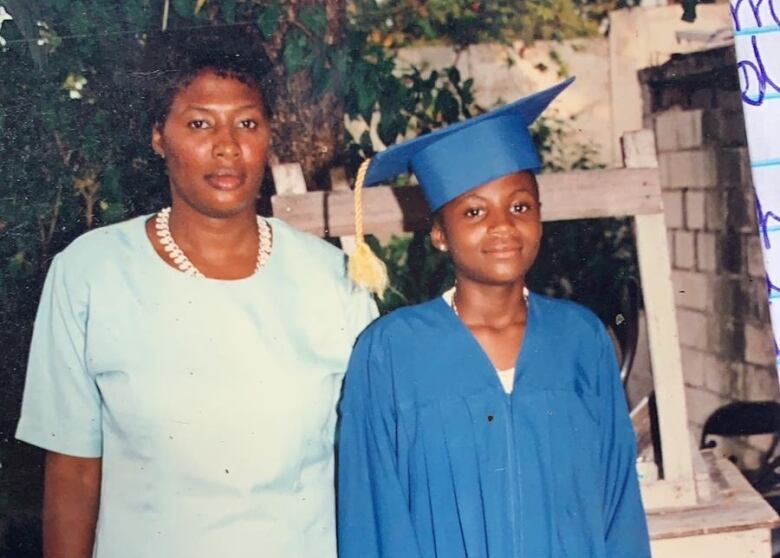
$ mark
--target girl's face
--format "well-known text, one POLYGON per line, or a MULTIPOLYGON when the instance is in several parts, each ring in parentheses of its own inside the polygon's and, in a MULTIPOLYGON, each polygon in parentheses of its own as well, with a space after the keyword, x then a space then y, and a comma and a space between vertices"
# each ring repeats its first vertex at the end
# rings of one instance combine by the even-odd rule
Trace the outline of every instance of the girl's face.
POLYGON ((260 92, 236 79, 220 76, 208 71, 198 75, 190 84, 176 95, 164 124, 153 129, 152 144, 155 151, 166 159, 174 206, 183 203, 202 214, 214 217, 225 217, 237 214, 254 207, 264 172, 269 144, 270 131, 260 92))
POLYGON ((529 172, 518 172, 486 183, 447 203, 440 211, 440 219, 435 220, 431 234, 433 245, 451 252, 457 276, 462 279, 468 279, 478 283, 496 285, 511 283, 524 278, 537 256, 542 232, 537 184, 534 175, 529 172))

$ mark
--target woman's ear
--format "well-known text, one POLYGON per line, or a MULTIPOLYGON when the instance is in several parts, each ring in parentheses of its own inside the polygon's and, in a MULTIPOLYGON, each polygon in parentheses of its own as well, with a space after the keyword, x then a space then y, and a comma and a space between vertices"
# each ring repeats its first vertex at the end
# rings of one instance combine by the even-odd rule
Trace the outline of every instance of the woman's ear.
POLYGON ((153 149, 155 153, 164 159, 165 157, 165 150, 163 144, 163 137, 161 128, 159 124, 155 124, 152 128, 151 143, 153 149))

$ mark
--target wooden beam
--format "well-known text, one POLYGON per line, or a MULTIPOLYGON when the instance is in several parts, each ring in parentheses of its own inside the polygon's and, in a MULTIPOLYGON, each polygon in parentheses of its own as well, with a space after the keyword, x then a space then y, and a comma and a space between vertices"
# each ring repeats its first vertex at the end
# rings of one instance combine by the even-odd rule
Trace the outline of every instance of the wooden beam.
MULTIPOLYGON (((637 253, 646 315, 662 452, 663 476, 665 481, 695 487, 694 479, 693 450, 689 436, 687 411, 673 287, 664 212, 635 215, 635 226, 637 253)), ((654 160, 654 139, 646 131, 624 134, 623 141, 624 160, 626 167, 636 164, 646 164, 654 160)), ((694 490, 681 493, 681 501, 695 504, 697 494, 694 490)))
MULTIPOLYGON (((662 211, 658 171, 654 168, 625 169, 624 168, 547 174, 539 176, 543 220, 548 221, 654 214, 662 211)), ((354 233, 352 191, 318 191, 295 195, 276 195, 272 200, 273 214, 295 227, 320 236, 346 236, 354 233)), ((418 187, 393 188, 385 186, 366 188, 364 195, 364 220, 367 233, 398 233, 406 231, 426 230, 430 227, 429 212, 424 198, 418 187)))

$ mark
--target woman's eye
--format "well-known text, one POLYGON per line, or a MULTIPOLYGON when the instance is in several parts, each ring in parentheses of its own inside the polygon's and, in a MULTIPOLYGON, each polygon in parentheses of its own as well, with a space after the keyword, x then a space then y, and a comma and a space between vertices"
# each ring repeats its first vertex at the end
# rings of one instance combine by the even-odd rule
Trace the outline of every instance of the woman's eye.
POLYGON ((208 127, 208 123, 204 120, 200 119, 194 119, 188 123, 188 126, 193 129, 203 129, 208 127))
POLYGON ((241 128, 248 129, 255 129, 258 127, 258 123, 256 120, 252 119, 243 119, 245 120, 241 120, 239 124, 241 128))

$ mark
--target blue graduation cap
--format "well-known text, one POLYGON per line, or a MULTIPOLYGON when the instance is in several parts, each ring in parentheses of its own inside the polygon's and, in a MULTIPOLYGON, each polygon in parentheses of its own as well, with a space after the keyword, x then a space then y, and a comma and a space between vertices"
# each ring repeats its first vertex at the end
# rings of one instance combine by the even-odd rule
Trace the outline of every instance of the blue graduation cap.
POLYGON ((388 281, 384 264, 373 254, 363 238, 362 207, 362 188, 385 182, 400 174, 411 172, 415 174, 432 211, 436 211, 448 202, 481 185, 511 173, 528 170, 536 172, 541 168, 542 162, 528 129, 560 92, 574 82, 573 77, 552 87, 531 95, 494 110, 414 139, 389 147, 361 165, 355 184, 355 199, 356 249, 349 261, 349 273, 355 282, 382 296, 388 281))
POLYGON ((543 165, 528 129, 557 95, 573 82, 573 77, 552 87, 531 95, 494 110, 414 139, 392 146, 376 155, 371 161, 365 176, 364 186, 379 184, 407 172, 414 172, 433 212, 448 202, 466 192, 490 181, 512 173, 527 170, 538 171, 543 165))

